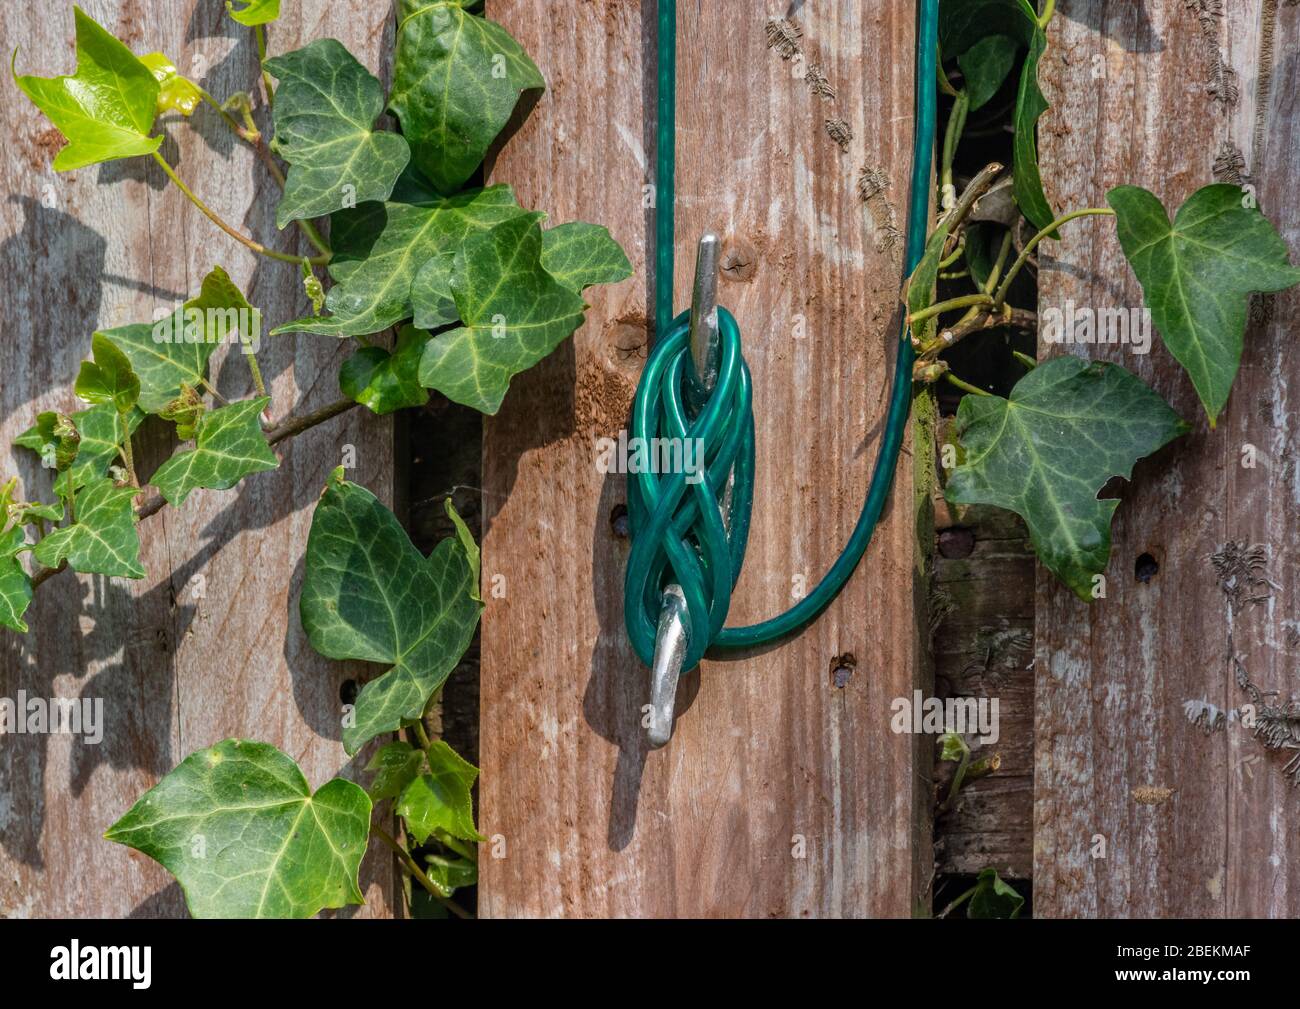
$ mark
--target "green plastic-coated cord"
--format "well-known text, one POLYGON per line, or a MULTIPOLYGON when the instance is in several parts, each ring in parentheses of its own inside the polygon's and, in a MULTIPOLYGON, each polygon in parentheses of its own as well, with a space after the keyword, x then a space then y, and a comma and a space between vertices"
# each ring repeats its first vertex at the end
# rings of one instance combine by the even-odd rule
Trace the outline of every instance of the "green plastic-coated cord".
MULTIPOLYGON (((901 329, 887 419, 863 510, 843 551, 816 587, 786 613, 750 627, 724 628, 732 588, 740 575, 748 534, 754 483, 754 429, 752 387, 736 321, 725 308, 718 308, 721 355, 719 373, 711 395, 695 415, 684 405, 683 392, 690 355, 687 311, 672 319, 674 226, 676 0, 659 0, 656 209, 656 341, 638 385, 633 412, 632 441, 648 455, 654 445, 676 446, 675 466, 640 465, 629 481, 629 532, 632 544, 625 580, 625 621, 632 645, 643 662, 652 665, 663 587, 680 584, 686 601, 688 645, 682 671, 695 667, 709 648, 731 649, 759 646, 798 631, 818 616, 843 588, 865 552, 889 494, 910 413, 914 353, 905 323, 901 329), (724 525, 718 499, 726 501, 729 524, 724 525), (702 446, 702 457, 692 457, 691 446, 702 446)), ((906 274, 911 275, 923 252, 929 220, 936 114, 937 0, 917 0, 914 143, 906 251, 906 274)))

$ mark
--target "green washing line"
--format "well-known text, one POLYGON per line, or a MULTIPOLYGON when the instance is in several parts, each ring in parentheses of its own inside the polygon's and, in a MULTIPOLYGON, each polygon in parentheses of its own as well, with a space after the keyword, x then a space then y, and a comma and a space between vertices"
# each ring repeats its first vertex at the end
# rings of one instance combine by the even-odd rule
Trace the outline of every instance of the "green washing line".
MULTIPOLYGON (((696 417, 684 405, 682 393, 689 369, 688 311, 673 318, 676 0, 659 0, 656 207, 656 343, 639 382, 634 404, 632 436, 648 446, 654 438, 703 441, 703 470, 637 473, 629 479, 629 527, 632 544, 625 580, 625 621, 634 649, 645 664, 652 664, 663 589, 668 583, 680 584, 687 608, 687 649, 681 670, 694 668, 709 648, 729 649, 759 646, 798 631, 818 616, 840 592, 864 554, 887 499, 903 441, 911 402, 914 353, 905 323, 899 335, 896 366, 885 428, 862 513, 844 550, 817 586, 786 613, 752 626, 724 628, 732 589, 740 573, 748 534, 754 482, 754 426, 751 384, 735 319, 723 308, 718 308, 721 360, 713 392, 696 417), (718 498, 727 502, 728 524, 724 525, 718 498)), ((923 252, 929 220, 936 114, 937 0, 917 0, 914 143, 906 249, 906 274, 911 275, 923 252)))

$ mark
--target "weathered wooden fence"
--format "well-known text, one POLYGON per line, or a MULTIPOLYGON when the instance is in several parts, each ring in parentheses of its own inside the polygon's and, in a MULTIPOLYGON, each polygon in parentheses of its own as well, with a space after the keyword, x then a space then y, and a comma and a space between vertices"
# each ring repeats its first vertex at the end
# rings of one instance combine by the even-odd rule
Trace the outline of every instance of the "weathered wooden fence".
MULTIPOLYGON (((1086 607, 1040 570, 1037 593, 1035 875, 1036 912, 1050 916, 1296 916, 1300 911, 1300 801, 1282 767, 1295 752, 1268 753, 1233 714, 1250 701, 1239 676, 1286 701, 1295 689, 1299 652, 1300 448, 1296 441, 1300 363, 1294 344, 1300 301, 1295 291, 1255 301, 1241 371, 1219 429, 1210 432, 1185 374, 1158 344, 1145 358, 1122 346, 1088 348, 1137 372, 1195 424, 1195 432, 1138 469, 1117 516, 1106 598, 1086 607), (1225 716, 1215 732, 1189 721, 1208 702, 1225 716)), ((1101 205, 1107 188, 1124 182, 1144 185, 1171 207, 1214 179, 1247 182, 1296 257, 1300 252, 1300 199, 1294 176, 1300 149, 1300 7, 1276 0, 1241 0, 1220 5, 1167 0, 1143 3, 1062 0, 1043 73, 1053 107, 1040 129, 1043 173, 1057 206, 1101 205)), ((1042 259, 1041 305, 1139 306, 1141 290, 1123 263, 1113 226, 1072 227, 1042 259)))
MULTIPOLYGON (((138 583, 61 574, 42 586, 28 615, 30 635, 0 634, 0 697, 98 697, 104 700, 105 730, 99 746, 63 735, 4 735, 0 747, 0 915, 182 915, 180 889, 160 866, 129 849, 100 840, 101 832, 188 753, 230 736, 271 741, 298 760, 313 784, 328 779, 347 762, 340 744, 340 685, 361 670, 322 659, 311 650, 299 625, 297 599, 312 503, 347 444, 356 449, 355 479, 391 500, 394 468, 390 424, 357 411, 316 429, 284 450, 280 470, 248 480, 237 493, 204 492, 141 523, 142 561, 150 575, 138 583)), ((0 270, 6 278, 0 322, 0 469, 20 474, 30 494, 49 493, 49 479, 29 453, 7 447, 42 409, 76 410, 72 385, 95 328, 151 319, 155 310, 190 297, 212 265, 223 264, 273 323, 300 314, 304 303, 295 266, 259 261, 201 217, 145 158, 56 175, 49 163, 60 142, 50 125, 6 80, 0 169, 7 198, 0 207, 0 270)), ((140 53, 161 49, 215 95, 250 89, 259 80, 253 37, 210 0, 80 0, 86 11, 140 53)), ((164 117, 164 153, 185 181, 227 219, 286 250, 301 239, 291 230, 275 233, 274 182, 211 110, 199 107, 191 128, 164 117)), ((297 0, 270 32, 280 51, 332 34, 380 73, 391 50, 392 20, 388 5, 367 0, 297 0)), ((277 420, 300 400, 308 410, 338 399, 336 369, 346 350, 327 338, 265 339, 261 359, 272 386, 277 420)), ((72 4, 7 9, 0 30, 6 53, 17 47, 19 71, 49 75, 72 72, 72 4)), ((394 909, 392 859, 375 851, 361 869, 366 915, 389 915, 394 909)), ((216 370, 218 390, 245 395, 248 372, 237 355, 216 370)), ((169 448, 171 432, 145 427, 142 451, 156 463, 169 448)))
MULTIPOLYGON (((647 752, 641 721, 649 676, 625 641, 621 595, 627 547, 611 520, 625 499, 624 479, 597 471, 595 441, 623 428, 645 354, 653 228, 645 187, 653 184, 654 4, 607 0, 569 6, 488 1, 488 9, 533 51, 551 87, 492 169, 493 178, 515 183, 522 203, 608 224, 637 267, 634 279, 595 295, 588 323, 571 344, 516 381, 504 409, 485 428, 484 578, 503 577, 501 598, 488 598, 482 646, 482 831, 504 840, 504 859, 483 859, 480 911, 492 915, 908 915, 927 887, 930 865, 924 771, 931 741, 889 732, 889 702, 920 685, 915 516, 910 454, 896 479, 893 502, 863 565, 836 604, 803 636, 764 651, 706 663, 680 688, 675 738, 665 750, 647 752)), ((793 591, 820 578, 847 539, 860 509, 883 418, 896 336, 901 250, 889 240, 890 223, 903 224, 910 158, 914 14, 910 4, 801 4, 799 57, 785 60, 766 44, 767 4, 679 5, 677 304, 686 305, 697 236, 710 228, 725 238, 720 299, 740 320, 753 373, 759 427, 753 533, 730 620, 749 624, 791 606, 793 591), (891 187, 864 205, 858 186, 864 168, 883 172, 891 187), (817 95, 806 72, 817 64, 836 97, 817 95), (826 121, 843 121, 845 147, 827 134, 826 121)))

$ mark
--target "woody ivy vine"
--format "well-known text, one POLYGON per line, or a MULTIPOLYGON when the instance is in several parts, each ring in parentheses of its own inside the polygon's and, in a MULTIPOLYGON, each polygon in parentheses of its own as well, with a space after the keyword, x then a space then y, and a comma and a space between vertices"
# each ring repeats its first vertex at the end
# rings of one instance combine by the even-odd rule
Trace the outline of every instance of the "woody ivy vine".
MULTIPOLYGON (((247 92, 219 99, 182 75, 162 52, 137 56, 77 7, 75 12, 77 71, 61 78, 19 75, 14 53, 14 82, 67 138, 53 165, 62 172, 120 158, 149 157, 199 211, 239 243, 299 274, 311 312, 274 326, 271 336, 304 333, 357 341, 338 378, 344 400, 270 425, 271 400, 256 359, 261 315, 217 264, 195 296, 166 320, 96 331, 74 387, 84 410, 42 413, 15 444, 35 452, 55 475, 51 501, 25 501, 15 477, 0 488, 0 624, 22 633, 33 590, 61 570, 142 579, 138 519, 201 489, 230 489, 252 474, 279 466, 272 446, 360 404, 378 416, 427 403, 430 389, 489 415, 498 410, 512 377, 548 355, 583 322, 585 287, 627 278, 631 264, 605 228, 577 221, 543 229, 545 214, 519 207, 510 186, 467 187, 524 92, 546 86, 531 58, 506 31, 459 0, 399 2, 391 93, 338 41, 323 38, 291 52, 268 57, 267 28, 279 18, 279 0, 226 4, 230 17, 255 32, 274 133, 266 144, 247 92), (279 251, 224 222, 161 154, 155 119, 168 111, 188 118, 204 108, 249 144, 280 187, 276 225, 297 227, 313 251, 308 256, 279 251), (135 464, 131 435, 150 415, 173 424, 183 446, 144 481, 135 464), (209 358, 223 343, 237 343, 248 368, 249 397, 228 403, 209 381, 209 358), (378 128, 385 109, 400 123, 400 132, 378 128)), ((413 882, 457 915, 453 891, 476 881, 477 832, 470 795, 478 770, 425 730, 424 716, 470 643, 481 612, 478 545, 447 501, 456 533, 423 557, 389 509, 338 469, 315 505, 299 611, 311 645, 327 658, 371 661, 390 668, 363 686, 343 722, 343 747, 350 756, 382 734, 405 733, 376 751, 369 789, 337 777, 314 792, 294 761, 271 744, 230 739, 190 755, 109 828, 106 837, 151 855, 179 880, 192 915, 203 917, 300 917, 362 901, 358 868, 372 836, 393 849, 413 882), (381 800, 392 800, 403 827, 395 838, 371 818, 381 800)))

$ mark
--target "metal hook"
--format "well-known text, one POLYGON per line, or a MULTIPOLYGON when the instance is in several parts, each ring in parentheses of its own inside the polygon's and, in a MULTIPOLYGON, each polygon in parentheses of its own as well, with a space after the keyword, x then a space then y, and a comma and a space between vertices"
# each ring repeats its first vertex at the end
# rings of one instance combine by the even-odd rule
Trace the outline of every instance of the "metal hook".
MULTIPOLYGON (((687 385, 688 405, 696 411, 702 407, 717 380, 721 354, 717 309, 717 281, 721 242, 716 234, 708 231, 699 240, 689 322, 690 353, 687 385)), ((676 693, 689 640, 687 625, 688 612, 683 591, 679 585, 671 584, 664 589, 651 672, 651 706, 648 736, 651 747, 662 747, 672 738, 676 693)))

